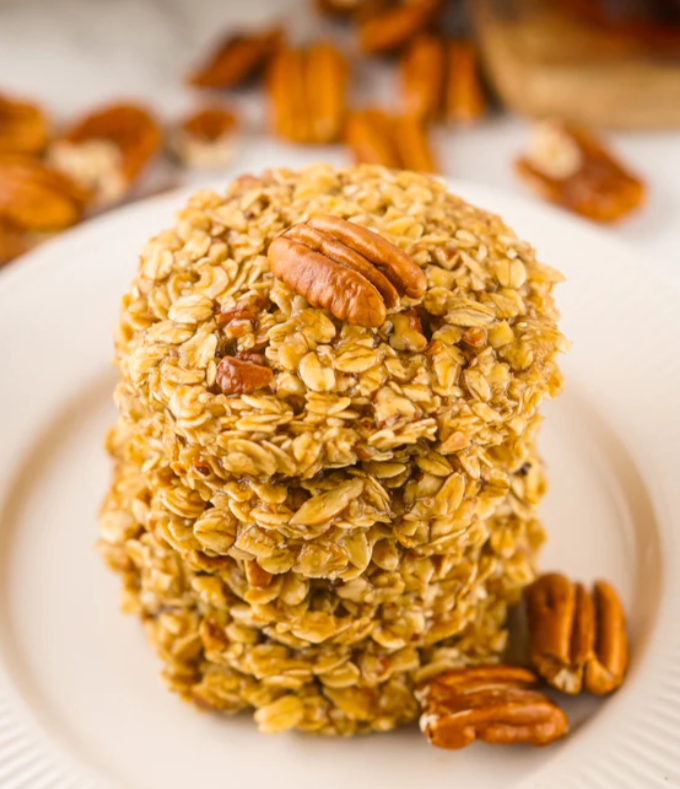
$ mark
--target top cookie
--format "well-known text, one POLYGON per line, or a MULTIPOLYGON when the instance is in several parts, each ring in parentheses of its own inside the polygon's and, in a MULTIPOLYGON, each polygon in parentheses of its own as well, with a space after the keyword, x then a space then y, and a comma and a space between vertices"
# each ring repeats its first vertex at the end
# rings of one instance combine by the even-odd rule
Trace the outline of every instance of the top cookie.
POLYGON ((366 460, 385 460, 425 444, 443 456, 520 437, 542 400, 559 392, 563 383, 555 358, 568 345, 556 327, 557 316, 551 292, 561 275, 536 261, 533 250, 495 217, 448 193, 442 184, 428 176, 365 165, 341 169, 315 165, 298 172, 279 170, 238 178, 223 195, 205 191, 193 196, 173 227, 147 243, 131 290, 125 297, 115 345, 122 378, 116 395, 123 414, 157 436, 172 457, 189 452, 193 462, 182 472, 201 478, 201 463, 219 468, 224 477, 311 477, 324 469, 347 467, 366 460))

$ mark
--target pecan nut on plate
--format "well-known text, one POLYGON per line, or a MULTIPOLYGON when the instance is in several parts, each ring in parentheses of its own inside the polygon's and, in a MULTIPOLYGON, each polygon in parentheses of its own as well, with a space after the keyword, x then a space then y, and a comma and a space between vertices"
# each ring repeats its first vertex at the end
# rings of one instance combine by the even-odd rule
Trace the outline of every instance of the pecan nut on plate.
POLYGON ((564 736, 569 729, 566 714, 545 695, 536 689, 537 677, 528 669, 500 664, 448 670, 420 685, 416 693, 422 708, 420 727, 430 743, 438 747, 448 749, 460 749, 478 740, 493 744, 529 744, 537 746, 546 745, 564 736))
POLYGON ((591 594, 582 586, 557 573, 540 576, 525 592, 529 634, 530 659, 537 673, 553 686, 566 693, 575 694, 584 689, 595 694, 606 694, 618 688, 623 681, 628 661, 628 645, 623 608, 616 592, 608 582, 596 581, 591 594))

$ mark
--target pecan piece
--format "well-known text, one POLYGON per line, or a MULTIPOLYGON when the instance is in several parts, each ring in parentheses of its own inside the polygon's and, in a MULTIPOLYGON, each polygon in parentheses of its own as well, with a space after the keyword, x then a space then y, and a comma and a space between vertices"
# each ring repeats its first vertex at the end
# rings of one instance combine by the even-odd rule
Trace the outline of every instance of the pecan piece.
POLYGON ((525 592, 529 632, 530 661, 538 673, 551 685, 566 693, 575 694, 584 689, 595 694, 610 693, 622 683, 628 660, 628 649, 623 610, 619 599, 612 586, 602 580, 595 583, 592 596, 581 584, 572 583, 563 575, 551 573, 538 578, 525 592))
POLYGON ((113 204, 121 200, 131 188, 145 166, 161 147, 161 133, 159 125, 148 111, 139 106, 122 104, 108 106, 83 118, 49 149, 49 158, 54 165, 84 187, 92 191, 94 204, 99 207, 113 204))
POLYGON ((188 76, 188 82, 195 87, 218 89, 231 88, 241 84, 262 69, 283 44, 284 36, 281 28, 273 28, 257 33, 253 32, 231 35, 222 40, 201 66, 188 76))
POLYGON ((34 232, 48 232, 61 230, 74 224, 82 218, 84 206, 87 195, 67 177, 35 159, 18 155, 0 154, 0 218, 21 229, 34 232))
POLYGON ((552 120, 535 124, 529 153, 517 161, 516 168, 520 177, 539 194, 548 200, 594 221, 607 222, 619 219, 643 203, 646 196, 645 184, 631 173, 606 150, 602 143, 584 129, 564 121, 552 120))
POLYGON ((450 670, 427 681, 416 690, 416 695, 421 704, 420 728, 432 745, 448 749, 461 749, 477 739, 491 744, 511 744, 520 743, 541 746, 549 744, 567 733, 568 723, 565 713, 545 695, 534 689, 538 678, 528 669, 502 665, 490 665, 450 670))
POLYGON ((226 356, 221 359, 217 367, 216 382, 224 394, 246 394, 267 386, 272 381, 273 375, 272 370, 264 365, 264 358, 259 354, 247 354, 245 358, 226 356))
POLYGON ((15 226, 0 219, 0 267, 15 259, 28 250, 28 246, 24 234, 15 226))
POLYGON ((234 156, 234 131, 237 124, 236 117, 228 110, 218 105, 204 108, 188 116, 181 122, 174 135, 173 148, 178 158, 184 165, 192 168, 208 170, 224 167, 234 156))
POLYGON ((398 49, 429 27, 436 18, 443 5, 442 0, 405 0, 404 2, 388 4, 380 3, 375 4, 375 12, 362 15, 359 26, 359 44, 364 52, 372 54, 390 52, 398 49))
POLYGON ((49 126, 46 117, 41 109, 34 104, 12 100, 0 95, 0 153, 16 153, 34 155, 42 153, 47 146, 49 135, 49 126))
POLYGON ((344 118, 348 68, 346 60, 332 44, 320 42, 307 49, 283 49, 273 60, 268 77, 268 85, 274 129, 279 135, 300 143, 330 143, 339 139, 344 118))
POLYGON ((352 150, 357 163, 379 164, 394 169, 406 169, 434 173, 437 169, 428 141, 425 127, 421 119, 415 116, 392 117, 379 110, 368 110, 350 113, 345 130, 345 140, 352 150))

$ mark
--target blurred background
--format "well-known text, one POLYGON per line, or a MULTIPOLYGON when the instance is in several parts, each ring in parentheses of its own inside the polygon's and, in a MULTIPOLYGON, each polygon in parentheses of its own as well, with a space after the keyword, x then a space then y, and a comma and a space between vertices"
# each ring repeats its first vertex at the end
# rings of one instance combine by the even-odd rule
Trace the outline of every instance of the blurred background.
POLYGON ((437 173, 451 179, 479 182, 555 204, 633 245, 654 268, 680 283, 680 11, 679 0, 245 0, 0 0, 0 265, 18 265, 22 252, 87 218, 125 203, 181 186, 223 182, 232 176, 287 164, 365 161, 437 173))

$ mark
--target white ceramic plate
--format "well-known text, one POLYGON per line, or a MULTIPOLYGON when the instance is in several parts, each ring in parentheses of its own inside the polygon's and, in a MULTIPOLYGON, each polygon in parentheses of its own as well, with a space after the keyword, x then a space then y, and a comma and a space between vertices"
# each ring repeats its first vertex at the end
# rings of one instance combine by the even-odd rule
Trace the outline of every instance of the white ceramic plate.
POLYGON ((296 789, 502 787, 633 789, 680 786, 680 506, 678 502, 680 443, 679 294, 650 281, 645 263, 594 229, 539 205, 481 187, 460 184, 454 187, 471 201, 499 213, 538 248, 541 258, 563 270, 570 279, 558 290, 564 329, 575 345, 563 364, 569 386, 560 400, 547 406, 542 447, 550 467, 551 490, 542 511, 551 537, 542 564, 587 580, 603 575, 620 588, 630 617, 633 651, 628 683, 604 703, 586 699, 565 701, 574 727, 568 739, 545 750, 477 745, 456 754, 431 749, 413 726, 390 734, 344 740, 322 740, 299 735, 260 736, 248 716, 232 719, 201 715, 167 692, 156 677, 158 665, 137 622, 118 613, 118 580, 103 568, 93 549, 96 511, 110 473, 101 438, 113 418, 110 331, 144 239, 168 224, 183 198, 176 195, 130 207, 85 225, 42 248, 0 275, 0 788, 5 789, 170 789, 239 787, 296 789))

